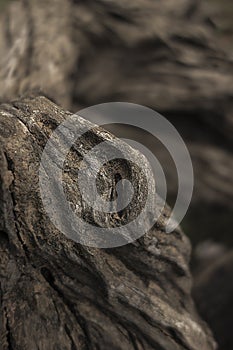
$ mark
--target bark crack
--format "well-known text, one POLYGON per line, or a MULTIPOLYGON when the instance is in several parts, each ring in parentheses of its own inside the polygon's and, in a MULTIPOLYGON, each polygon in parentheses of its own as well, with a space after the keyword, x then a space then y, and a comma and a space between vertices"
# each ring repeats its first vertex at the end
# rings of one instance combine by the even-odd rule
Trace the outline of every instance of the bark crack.
POLYGON ((15 348, 14 349, 14 344, 12 336, 10 327, 9 320, 6 307, 4 309, 4 313, 6 321, 6 329, 7 333, 6 335, 8 346, 8 350, 14 350, 15 348))
POLYGON ((14 225, 17 237, 25 253, 27 259, 28 257, 29 259, 29 252, 27 247, 21 236, 20 231, 18 225, 18 220, 17 215, 15 210, 16 202, 16 201, 13 189, 15 184, 14 164, 14 163, 7 154, 8 153, 4 152, 5 157, 8 167, 8 169, 11 173, 13 177, 13 180, 10 186, 9 187, 9 192, 11 197, 12 203, 12 212, 14 219, 14 225))
POLYGON ((62 301, 68 308, 75 318, 80 326, 85 336, 85 345, 87 350, 91 350, 90 345, 91 344, 90 339, 89 333, 87 328, 85 320, 78 312, 74 307, 72 303, 68 300, 64 294, 58 287, 55 283, 55 279, 51 272, 48 268, 44 267, 42 268, 41 269, 41 273, 42 275, 50 286, 56 293, 58 296, 62 301))

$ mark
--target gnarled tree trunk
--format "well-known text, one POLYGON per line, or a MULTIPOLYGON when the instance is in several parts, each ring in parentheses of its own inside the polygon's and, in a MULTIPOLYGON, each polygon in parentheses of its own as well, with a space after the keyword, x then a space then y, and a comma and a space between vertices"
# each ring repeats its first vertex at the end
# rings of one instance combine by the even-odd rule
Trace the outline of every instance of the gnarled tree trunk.
MULTIPOLYGON (((43 97, 32 97, 16 101, 11 104, 3 104, 0 109, 0 254, 1 349, 27 350, 76 349, 123 349, 170 350, 179 349, 206 350, 215 348, 215 344, 206 326, 202 323, 197 315, 190 295, 191 279, 188 264, 190 252, 190 243, 179 228, 169 235, 164 230, 164 217, 170 214, 167 208, 156 225, 144 236, 135 242, 118 248, 108 249, 91 248, 77 243, 69 239, 55 228, 46 213, 41 201, 38 178, 41 153, 52 130, 70 115, 43 97)), ((81 200, 75 175, 72 169, 77 169, 80 160, 79 143, 72 149, 73 157, 69 157, 69 166, 64 178, 69 200, 74 204, 83 218, 87 218, 97 224, 95 215, 86 208, 81 200)), ((89 149, 101 141, 114 139, 112 135, 95 128, 82 139, 82 147, 89 149)), ((118 165, 117 170, 123 177, 130 174, 128 165, 123 162, 118 165)), ((122 142, 122 149, 135 157, 140 155, 122 142)), ((147 188, 139 175, 140 190, 142 194, 147 188)), ((113 166, 112 179, 108 179, 110 186, 114 187, 115 181, 113 166)), ((89 122, 79 118, 80 127, 89 122)))
MULTIPOLYGON (((0 22, 0 49, 1 55, 0 82, 0 99, 5 101, 35 88, 40 89, 64 108, 75 111, 82 107, 104 102, 117 101, 133 102, 149 106, 162 113, 173 122, 187 143, 193 160, 196 181, 192 207, 184 223, 194 242, 203 237, 213 237, 219 241, 219 231, 224 231, 224 241, 232 243, 231 227, 233 215, 233 193, 231 177, 232 159, 232 137, 233 115, 232 74, 233 68, 230 39, 224 46, 219 44, 219 34, 200 1, 196 0, 159 1, 137 0, 133 1, 123 0, 110 1, 102 0, 91 1, 43 0, 25 0, 13 2, 2 15, 0 22), (198 236, 193 228, 197 224, 202 229, 198 236)), ((165 154, 150 138, 141 135, 139 141, 147 139, 150 146, 166 166, 165 170, 169 177, 168 192, 173 199, 177 191, 175 171, 165 154)))

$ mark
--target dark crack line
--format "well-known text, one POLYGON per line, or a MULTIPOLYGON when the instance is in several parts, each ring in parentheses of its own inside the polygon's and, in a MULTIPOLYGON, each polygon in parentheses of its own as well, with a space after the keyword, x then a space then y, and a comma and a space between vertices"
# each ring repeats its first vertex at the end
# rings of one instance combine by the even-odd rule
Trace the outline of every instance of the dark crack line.
POLYGON ((6 329, 7 333, 6 335, 8 346, 8 350, 13 350, 16 348, 14 348, 12 336, 10 328, 9 319, 7 314, 7 310, 8 309, 4 308, 4 313, 6 321, 6 329))
POLYGON ((85 320, 73 306, 72 304, 66 297, 58 287, 55 283, 55 281, 54 277, 50 271, 46 268, 41 268, 41 273, 44 278, 50 286, 56 293, 62 301, 68 308, 75 318, 80 326, 85 336, 85 341, 86 349, 91 350, 90 346, 91 342, 89 342, 90 338, 88 330, 86 324, 85 320))
POLYGON ((8 166, 8 170, 12 173, 13 179, 13 180, 9 188, 9 192, 11 197, 12 203, 12 211, 14 219, 14 225, 17 236, 20 242, 25 253, 27 259, 29 259, 29 253, 28 249, 21 236, 20 231, 18 226, 18 222, 17 215, 15 209, 16 203, 17 205, 14 195, 14 191, 13 193, 12 187, 14 187, 15 182, 14 167, 13 162, 6 153, 7 152, 4 152, 5 158, 8 166))

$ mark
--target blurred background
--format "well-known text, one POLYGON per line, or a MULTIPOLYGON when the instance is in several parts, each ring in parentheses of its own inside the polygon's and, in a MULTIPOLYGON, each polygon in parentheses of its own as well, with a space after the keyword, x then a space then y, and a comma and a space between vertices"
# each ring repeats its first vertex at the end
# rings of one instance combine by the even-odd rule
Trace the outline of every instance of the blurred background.
MULTIPOLYGON (((195 181, 193 200, 186 216, 182 223, 182 227, 194 246, 191 266, 194 278, 193 292, 198 309, 212 329, 221 349, 233 350, 233 336, 231 331, 233 324, 233 188, 232 176, 233 168, 232 148, 233 114, 233 2, 229 0, 210 0, 206 1, 190 0, 117 0, 46 0, 38 1, 32 0, 16 1, 0 0, 0 49, 1 55, 0 78, 0 100, 5 102, 32 91, 44 94, 63 107, 75 112, 85 107, 104 102, 121 101, 137 103, 154 109, 171 121, 183 138, 190 152, 194 167, 195 181)), ((120 137, 131 138, 145 145, 156 155, 165 170, 168 186, 168 202, 172 207, 177 193, 177 178, 175 166, 166 149, 149 134, 135 128, 112 125, 108 128, 120 137)))

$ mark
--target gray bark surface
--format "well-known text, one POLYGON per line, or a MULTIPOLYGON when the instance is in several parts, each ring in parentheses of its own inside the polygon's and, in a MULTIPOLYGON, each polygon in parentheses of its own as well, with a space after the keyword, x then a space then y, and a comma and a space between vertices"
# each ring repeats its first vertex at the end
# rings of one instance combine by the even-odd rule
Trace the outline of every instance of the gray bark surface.
MULTIPOLYGON (((76 112, 82 107, 104 102, 117 101, 133 102, 148 106, 160 112, 172 121, 185 140, 192 156, 196 181, 192 207, 187 216, 184 225, 195 243, 200 239, 212 237, 219 241, 219 230, 224 231, 221 237, 226 242, 232 244, 231 228, 233 215, 232 155, 233 97, 232 93, 233 75, 231 40, 222 40, 210 16, 213 11, 207 11, 199 0, 158 1, 138 0, 131 2, 127 0, 109 1, 73 1, 59 0, 47 1, 25 0, 12 3, 1 16, 0 25, 0 49, 1 53, 0 84, 0 100, 6 101, 33 89, 42 89, 44 93, 63 107, 76 112), (196 225, 202 228, 197 236, 195 229, 196 225)), ((153 144, 153 140, 139 134, 139 142, 147 140, 156 156, 161 159, 169 179, 168 188, 171 202, 177 192, 177 183, 174 168, 161 147, 153 144)))
MULTIPOLYGON (((119 248, 107 249, 88 248, 72 241, 56 229, 49 219, 42 204, 39 191, 38 174, 41 153, 51 132, 70 114, 43 97, 29 97, 7 104, 0 105, 0 280, 1 325, 0 330, 1 350, 29 350, 33 349, 48 350, 101 349, 170 350, 181 349, 204 350, 215 349, 215 344, 209 330, 197 315, 190 293, 191 285, 191 278, 188 265, 190 253, 190 242, 179 228, 170 234, 164 232, 165 217, 170 214, 167 207, 155 227, 144 236, 135 242, 119 248)), ((64 179, 68 192, 69 201, 80 205, 81 217, 91 215, 95 223, 95 215, 86 209, 79 197, 73 171, 68 171, 64 179)), ((103 131, 95 129, 82 139, 82 145, 88 149, 97 143, 115 137, 103 131)), ((69 159, 70 169, 76 168, 80 158, 77 144, 69 159)), ((129 177, 129 166, 123 162, 118 165, 117 172, 129 177)), ((115 187, 114 166, 107 186, 115 187)), ((122 143, 123 149, 137 157, 139 153, 122 143)), ((143 180, 139 177, 142 192, 146 189, 143 180)), ((80 117, 80 126, 86 122, 80 117)))

